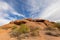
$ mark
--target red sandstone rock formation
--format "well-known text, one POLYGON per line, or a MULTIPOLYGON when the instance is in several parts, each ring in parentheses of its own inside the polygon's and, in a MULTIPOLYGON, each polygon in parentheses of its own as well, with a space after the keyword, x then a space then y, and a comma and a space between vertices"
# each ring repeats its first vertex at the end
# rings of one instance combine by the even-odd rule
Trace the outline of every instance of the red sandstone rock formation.
MULTIPOLYGON (((50 27, 50 26, 54 26, 54 22, 51 22, 47 20, 44 20, 44 19, 31 19, 30 17, 29 19, 22 19, 22 20, 11 21, 10 23, 7 24, 2 26, 1 28, 3 28, 3 29, 0 29, 0 40, 18 40, 14 38, 10 38, 9 33, 11 31, 11 29, 13 26, 20 27, 21 24, 26 24, 27 27, 31 27, 34 28, 34 27, 39 27, 40 29, 43 29, 40 31, 40 37, 37 37, 36 39, 33 38, 29 38, 24 40, 52 40, 52 39, 48 39, 48 38, 52 38, 50 36, 46 36, 42 30, 48 27, 50 27), (7 30, 4 29, 7 28, 7 30), (7 36, 5 37, 5 36, 7 36), (49 37, 47 38, 47 37, 49 37), (1 30, 2 30, 2 31, 1 30)), ((53 40, 56 40, 56 38, 54 39, 54 37, 53 37, 53 40)), ((57 38, 58 40, 60 40, 59 38, 57 38)))

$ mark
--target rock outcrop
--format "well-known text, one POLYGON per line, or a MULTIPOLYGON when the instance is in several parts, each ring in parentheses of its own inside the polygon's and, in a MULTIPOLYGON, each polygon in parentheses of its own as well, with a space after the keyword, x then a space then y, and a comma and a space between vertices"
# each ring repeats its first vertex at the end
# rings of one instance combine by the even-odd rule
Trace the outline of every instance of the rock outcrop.
MULTIPOLYGON (((28 18, 28 19, 15 20, 15 21, 11 21, 11 22, 2 26, 2 25, 0 30, 0 40, 18 40, 16 38, 11 38, 9 34, 12 30, 13 27, 16 27, 18 28, 21 27, 21 24, 25 24, 27 27, 32 28, 32 29, 36 27, 40 28, 39 34, 41 35, 37 37, 35 37, 33 38, 33 37, 30 37, 23 40, 52 40, 52 39, 50 39, 52 37, 48 36, 45 34, 45 30, 47 27, 53 27, 54 26, 55 22, 52 22, 48 20, 44 20, 44 19, 31 19, 31 18, 28 18), (7 39, 5 39, 5 35, 7 39), (3 30, 1 31, 1 30, 3 30), (47 38, 48 37, 48 38, 47 38)), ((53 39, 53 40, 55 40, 55 39, 53 39)), ((53 37, 54 38, 54 37, 53 37)), ((56 38, 56 37, 55 37, 56 38)), ((59 39, 59 38, 58 38, 59 39)))
POLYGON ((30 25, 31 26, 35 26, 33 27, 38 26, 43 29, 43 28, 47 28, 46 27, 54 25, 53 23, 47 20, 41 19, 34 19, 28 18, 30 19, 25 19, 13 21, 8 24, 1 26, 6 28, 7 27, 13 27, 11 26, 16 25, 25 24, 29 26, 30 25))

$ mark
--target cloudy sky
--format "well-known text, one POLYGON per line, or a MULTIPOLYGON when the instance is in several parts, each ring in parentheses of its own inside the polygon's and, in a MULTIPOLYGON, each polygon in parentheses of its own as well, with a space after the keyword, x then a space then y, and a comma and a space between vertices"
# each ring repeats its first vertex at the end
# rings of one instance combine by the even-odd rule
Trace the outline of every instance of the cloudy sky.
POLYGON ((21 19, 26 18, 41 18, 51 20, 53 21, 60 20, 60 0, 0 0, 0 25, 3 25, 13 20, 21 19))

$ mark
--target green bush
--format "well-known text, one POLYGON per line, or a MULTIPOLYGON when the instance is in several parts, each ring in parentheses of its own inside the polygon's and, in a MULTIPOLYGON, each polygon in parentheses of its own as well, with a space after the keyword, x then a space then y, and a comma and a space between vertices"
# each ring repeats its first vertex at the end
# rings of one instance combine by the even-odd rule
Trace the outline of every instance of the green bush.
POLYGON ((14 26, 13 25, 12 30, 17 28, 18 27, 14 26))
POLYGON ((30 29, 24 24, 19 25, 22 27, 17 28, 15 25, 12 29, 14 30, 11 31, 11 35, 14 36, 18 36, 22 34, 24 34, 30 32, 30 29))
POLYGON ((21 26, 18 30, 19 33, 26 33, 30 32, 30 28, 25 25, 26 24, 22 24, 19 26, 21 26))
POLYGON ((33 36, 31 37, 35 36, 39 36, 39 31, 40 31, 38 27, 30 28, 24 24, 21 24, 19 28, 15 26, 11 29, 13 29, 10 34, 11 37, 17 37, 18 40, 19 38, 19 40, 26 37, 33 36))

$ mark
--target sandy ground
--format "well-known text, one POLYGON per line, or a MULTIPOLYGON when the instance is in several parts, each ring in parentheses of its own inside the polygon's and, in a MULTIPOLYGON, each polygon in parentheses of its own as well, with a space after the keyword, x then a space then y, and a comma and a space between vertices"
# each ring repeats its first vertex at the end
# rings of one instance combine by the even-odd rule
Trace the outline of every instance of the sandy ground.
POLYGON ((43 33, 45 39, 48 40, 60 40, 60 37, 53 36, 49 35, 46 35, 44 31, 40 31, 43 33))
POLYGON ((9 34, 9 30, 0 30, 0 40, 15 40, 15 39, 10 37, 9 34))
MULTIPOLYGON (((27 39, 22 39, 25 40, 60 40, 60 37, 56 37, 47 35, 45 35, 44 31, 42 31, 40 32, 41 36, 39 37, 33 38, 31 37, 27 39)), ((6 30, 0 30, 0 40, 17 40, 15 38, 11 38, 9 35, 9 29, 8 31, 6 30)))

